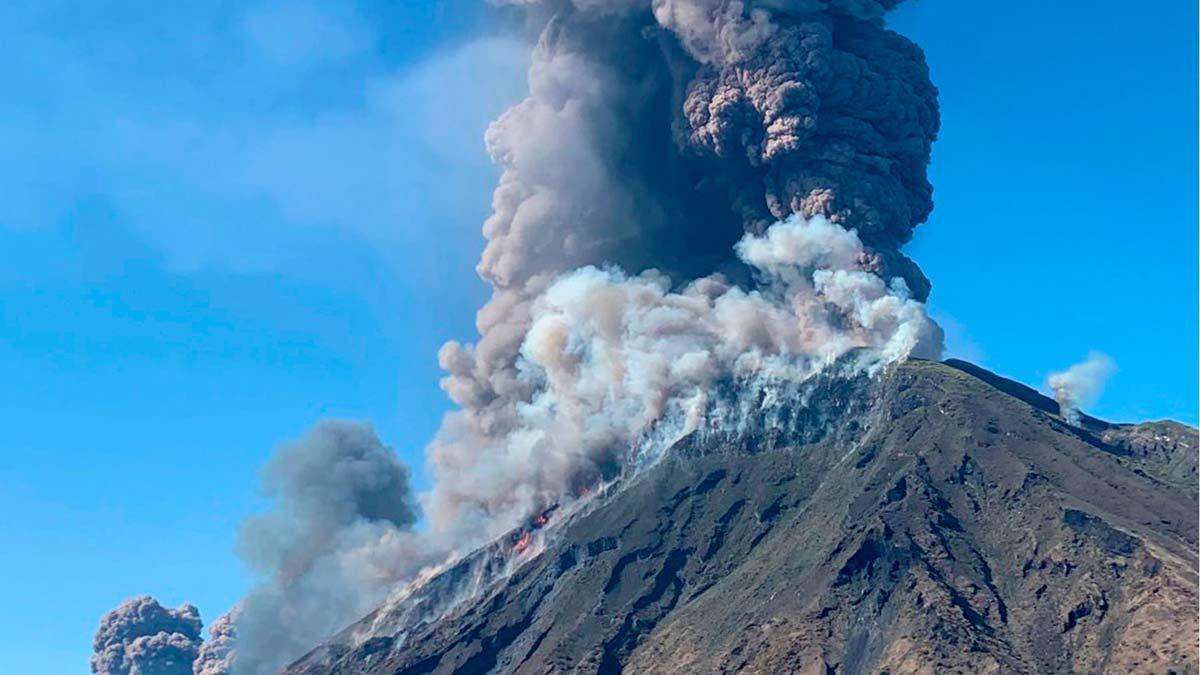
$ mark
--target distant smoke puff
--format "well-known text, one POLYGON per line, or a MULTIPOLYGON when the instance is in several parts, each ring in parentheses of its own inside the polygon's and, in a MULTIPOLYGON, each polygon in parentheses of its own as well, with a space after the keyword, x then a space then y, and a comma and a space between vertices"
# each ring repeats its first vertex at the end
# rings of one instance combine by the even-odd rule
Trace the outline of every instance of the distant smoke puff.
POLYGON ((149 595, 128 599, 102 618, 93 643, 94 653, 91 659, 91 671, 97 675, 192 675, 192 665, 201 643, 200 633, 202 626, 197 608, 189 604, 185 604, 176 609, 165 608, 149 595))
POLYGON ((1047 379, 1047 383, 1060 407, 1061 414, 1071 425, 1078 425, 1080 421, 1080 409, 1094 404, 1102 392, 1105 384, 1116 370, 1115 362, 1105 354, 1092 351, 1084 361, 1071 366, 1067 370, 1051 374, 1047 379))

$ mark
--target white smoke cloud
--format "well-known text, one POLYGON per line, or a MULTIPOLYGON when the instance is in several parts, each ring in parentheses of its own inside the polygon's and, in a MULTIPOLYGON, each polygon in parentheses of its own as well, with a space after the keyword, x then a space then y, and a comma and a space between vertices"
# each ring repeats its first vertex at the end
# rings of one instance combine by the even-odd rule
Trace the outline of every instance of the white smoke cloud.
POLYGON ((1107 381, 1116 371, 1116 364, 1108 355, 1094 351, 1089 353, 1085 360, 1071 366, 1064 371, 1052 373, 1047 379, 1047 383, 1060 407, 1061 414, 1072 425, 1079 425, 1081 408, 1094 404, 1102 392, 1107 381))
POLYGON ((620 465, 637 439, 661 426, 677 434, 690 430, 688 411, 701 409, 714 384, 724 378, 764 375, 798 381, 806 379, 855 348, 871 348, 881 363, 913 356, 936 357, 941 353, 941 331, 929 318, 924 305, 911 298, 902 280, 886 280, 855 267, 865 250, 857 235, 819 216, 808 220, 795 216, 768 229, 762 237, 747 235, 735 246, 739 259, 754 269, 758 278, 753 291, 734 286, 718 275, 701 278, 676 291, 667 276, 652 270, 633 276, 617 268, 584 267, 561 276, 530 303, 530 327, 522 340, 516 369, 530 393, 514 404, 510 426, 493 431, 463 413, 451 415, 428 453, 436 484, 423 502, 435 528, 451 528, 467 520, 484 526, 483 536, 494 536, 516 524, 516 520, 620 465))

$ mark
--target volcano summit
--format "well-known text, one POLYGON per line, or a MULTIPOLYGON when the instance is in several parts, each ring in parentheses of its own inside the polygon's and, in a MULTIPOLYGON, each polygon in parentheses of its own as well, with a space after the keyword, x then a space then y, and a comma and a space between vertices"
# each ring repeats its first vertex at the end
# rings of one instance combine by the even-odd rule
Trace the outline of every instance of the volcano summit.
POLYGON ((934 207, 927 168, 940 123, 937 94, 921 49, 884 22, 899 0, 502 0, 533 42, 527 97, 491 124, 485 143, 501 171, 477 272, 492 287, 473 344, 449 342, 438 353, 444 390, 456 405, 425 451, 432 486, 416 495, 406 469, 366 424, 327 421, 279 452, 263 478, 272 510, 246 523, 239 550, 262 580, 200 645, 195 607, 167 610, 145 598, 106 617, 92 671, 105 675, 185 672, 187 657, 201 675, 465 673, 688 673, 1196 672, 1196 433, 1177 424, 1112 425, 1080 412, 1113 365, 1100 355, 1052 378, 1056 401, 963 362, 942 362, 943 333, 926 308, 931 282, 901 250, 934 207), (169 665, 142 649, 149 644, 173 646, 169 665), (140 623, 130 607, 172 618, 140 623), (187 634, 166 630, 186 614, 187 634))
POLYGON ((285 671, 290 674, 571 673, 1196 673, 1197 595, 1196 431, 1178 424, 1114 425, 1086 417, 1081 428, 1068 425, 1051 399, 963 362, 908 361, 877 377, 821 377, 764 412, 770 427, 733 433, 698 431, 682 439, 659 464, 550 532, 536 554, 516 553, 522 559, 494 583, 476 587, 482 560, 504 550, 484 550, 425 583, 425 588, 353 625, 285 671), (442 604, 446 614, 422 614, 467 588, 470 601, 442 604))

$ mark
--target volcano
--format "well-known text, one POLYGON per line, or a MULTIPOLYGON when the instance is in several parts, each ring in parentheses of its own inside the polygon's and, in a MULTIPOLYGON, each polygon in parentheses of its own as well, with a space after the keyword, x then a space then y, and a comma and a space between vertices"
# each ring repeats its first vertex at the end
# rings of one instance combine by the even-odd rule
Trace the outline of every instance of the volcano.
POLYGON ((1197 673, 1197 431, 1171 421, 1121 426, 1083 415, 1078 426, 1068 424, 1052 399, 965 362, 908 360, 873 376, 820 376, 761 414, 784 422, 696 431, 676 442, 656 465, 572 505, 542 514, 525 528, 418 582, 286 669, 287 674, 527 673, 977 673, 1197 673))

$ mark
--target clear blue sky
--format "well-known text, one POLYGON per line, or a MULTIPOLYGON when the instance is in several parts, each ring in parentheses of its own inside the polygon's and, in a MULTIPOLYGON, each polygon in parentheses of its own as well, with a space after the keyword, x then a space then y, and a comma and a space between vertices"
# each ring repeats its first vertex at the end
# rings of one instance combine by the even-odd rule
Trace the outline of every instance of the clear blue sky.
MULTIPOLYGON (((494 177, 480 143, 485 123, 522 92, 523 53, 504 41, 484 38, 474 0, 441 3, 309 0, 294 3, 17 1, 0 3, 2 199, 0 205, 0 502, 6 547, 0 558, 0 673, 76 674, 84 670, 98 616, 127 595, 148 591, 173 604, 190 599, 209 620, 227 608, 249 583, 231 550, 237 521, 258 508, 257 472, 276 445, 324 415, 368 418, 419 473, 422 449, 447 404, 437 387, 436 347, 447 338, 471 338, 474 311, 485 293, 472 272, 494 177)), ((943 132, 933 155, 937 210, 910 248, 934 283, 933 307, 951 328, 954 351, 1032 385, 1096 348, 1114 356, 1120 370, 1093 412, 1118 421, 1172 417, 1195 423, 1197 404, 1196 7, 1192 2, 1039 2, 1020 0, 986 6, 949 0, 917 0, 896 13, 893 24, 923 44, 942 94, 943 132)))

